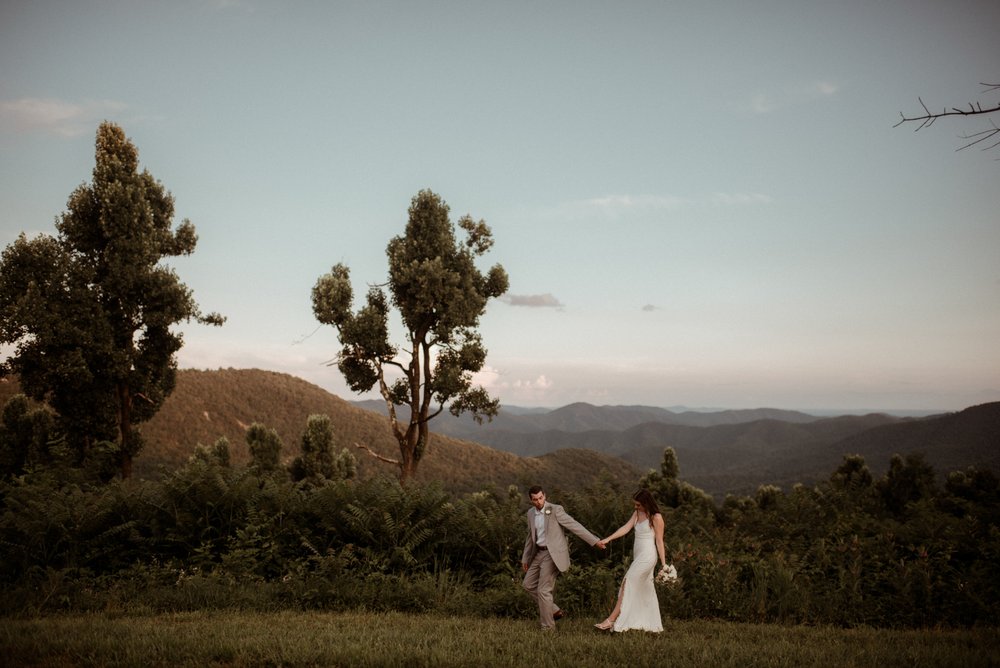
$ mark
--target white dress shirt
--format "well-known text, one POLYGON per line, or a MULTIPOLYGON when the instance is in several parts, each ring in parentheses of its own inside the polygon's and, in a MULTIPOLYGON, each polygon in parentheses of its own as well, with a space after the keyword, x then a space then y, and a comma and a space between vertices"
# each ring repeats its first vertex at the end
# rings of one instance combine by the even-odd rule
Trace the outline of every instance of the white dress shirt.
POLYGON ((547 547, 545 532, 545 522, 544 509, 540 511, 536 509, 534 520, 536 545, 543 547, 547 547))

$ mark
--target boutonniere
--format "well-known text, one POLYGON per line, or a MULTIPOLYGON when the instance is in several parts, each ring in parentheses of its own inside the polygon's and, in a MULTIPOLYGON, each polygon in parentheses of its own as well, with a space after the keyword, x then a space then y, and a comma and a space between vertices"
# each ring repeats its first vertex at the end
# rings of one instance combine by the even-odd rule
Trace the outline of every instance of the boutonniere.
POLYGON ((545 515, 550 515, 552 511, 548 508, 547 508, 543 511, 545 515))

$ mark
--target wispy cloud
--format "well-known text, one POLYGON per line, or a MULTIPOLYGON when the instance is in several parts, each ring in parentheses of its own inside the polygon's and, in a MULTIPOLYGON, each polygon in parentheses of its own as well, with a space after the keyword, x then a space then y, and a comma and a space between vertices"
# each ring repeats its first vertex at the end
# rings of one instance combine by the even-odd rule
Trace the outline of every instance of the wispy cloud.
POLYGON ((842 86, 835 82, 827 80, 816 80, 778 92, 772 91, 758 91, 751 95, 745 105, 748 110, 756 114, 767 114, 786 107, 798 105, 833 96, 840 92, 842 86))
POLYGON ((511 306, 518 306, 548 308, 562 308, 564 305, 555 297, 552 294, 547 293, 543 294, 531 295, 506 295, 500 299, 511 306))
POLYGON ((758 193, 714 193, 711 198, 712 203, 721 206, 741 206, 763 204, 768 204, 773 201, 771 197, 767 195, 758 193))
POLYGON ((612 210, 639 210, 662 209, 674 209, 688 202, 682 198, 670 195, 665 196, 647 195, 629 195, 612 195, 584 200, 580 204, 591 207, 612 210))
POLYGON ((625 194, 609 195, 564 203, 555 207, 555 211, 561 218, 582 219, 600 216, 616 219, 654 216, 658 214, 703 206, 742 206, 768 204, 773 201, 770 196, 762 193, 718 192, 707 196, 691 197, 684 197, 672 195, 635 195, 625 194))
POLYGON ((111 100, 87 101, 76 103, 58 99, 25 97, 20 99, 0 101, 0 126, 19 132, 40 132, 68 138, 75 137, 93 132, 99 122, 111 115, 117 115, 127 108, 125 104, 111 100))
POLYGON ((492 394, 500 394, 503 401, 508 404, 516 404, 520 402, 535 402, 543 399, 554 386, 553 381, 544 374, 529 378, 509 379, 499 370, 487 365, 480 371, 472 375, 472 384, 481 386, 492 394))
POLYGON ((676 210, 692 202, 683 198, 671 195, 647 195, 611 194, 598 197, 562 203, 556 207, 556 212, 560 217, 577 218, 583 218, 598 215, 614 218, 635 215, 639 215, 676 210))
POLYGON ((778 103, 768 93, 758 92, 752 96, 749 102, 749 107, 755 114, 764 114, 772 112, 779 107, 778 103))

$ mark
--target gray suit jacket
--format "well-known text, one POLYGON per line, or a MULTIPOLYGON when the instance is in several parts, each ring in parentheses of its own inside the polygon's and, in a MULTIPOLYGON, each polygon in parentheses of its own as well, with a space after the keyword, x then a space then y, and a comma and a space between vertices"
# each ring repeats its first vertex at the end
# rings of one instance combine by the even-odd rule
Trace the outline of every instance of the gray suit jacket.
POLYGON ((597 543, 600 539, 591 533, 564 510, 562 506, 556 504, 546 503, 541 511, 531 506, 526 515, 528 531, 521 562, 529 565, 537 552, 537 543, 535 531, 535 517, 540 511, 545 515, 545 534, 547 546, 552 559, 560 572, 567 570, 571 566, 567 541, 563 529, 567 529, 592 546, 597 543))

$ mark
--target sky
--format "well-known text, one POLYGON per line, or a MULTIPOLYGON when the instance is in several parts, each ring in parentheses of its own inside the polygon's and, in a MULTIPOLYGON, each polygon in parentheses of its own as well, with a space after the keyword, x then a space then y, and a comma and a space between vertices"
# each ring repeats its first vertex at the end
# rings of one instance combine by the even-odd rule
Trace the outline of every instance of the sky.
POLYGON ((204 311, 226 315, 223 328, 184 324, 180 368, 260 368, 297 375, 347 399, 356 399, 331 361, 339 347, 335 330, 315 321, 309 293, 318 278, 338 262, 350 266, 358 307, 369 285, 386 281, 386 244, 404 231, 410 199, 427 187, 447 201, 454 221, 464 214, 487 221, 496 241, 480 268, 500 263, 511 277, 508 294, 490 302, 480 324, 488 363, 476 380, 507 405, 556 407, 581 400, 591 404, 858 411, 956 410, 1000 398, 1000 150, 964 149, 964 136, 1000 124, 1000 117, 943 118, 929 128, 895 127, 902 113, 1000 101, 983 83, 1000 83, 1000 4, 994 0, 670 1, 423 2, 228 0, 3 0, 0 5, 0 241, 4 248, 20 235, 52 234, 72 190, 91 179, 96 128, 104 119, 119 124, 138 148, 141 164, 175 196, 176 223, 189 218, 200 236, 194 255, 168 259, 204 311))

